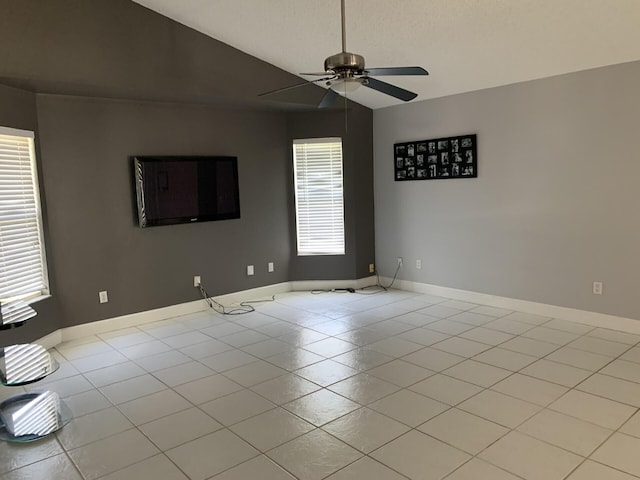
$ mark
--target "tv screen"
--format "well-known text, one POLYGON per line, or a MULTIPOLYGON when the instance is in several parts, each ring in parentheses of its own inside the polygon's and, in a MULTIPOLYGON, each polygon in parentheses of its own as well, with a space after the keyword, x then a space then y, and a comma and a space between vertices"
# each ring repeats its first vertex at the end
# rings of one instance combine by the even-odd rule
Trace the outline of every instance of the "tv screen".
POLYGON ((139 227, 144 227, 231 219, 240 218, 237 157, 199 156, 138 156, 133 158, 133 163, 139 227))

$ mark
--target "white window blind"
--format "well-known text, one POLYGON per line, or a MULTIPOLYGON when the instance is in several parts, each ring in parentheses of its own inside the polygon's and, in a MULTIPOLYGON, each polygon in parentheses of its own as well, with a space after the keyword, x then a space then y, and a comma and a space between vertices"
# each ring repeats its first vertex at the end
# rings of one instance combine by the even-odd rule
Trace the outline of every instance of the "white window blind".
POLYGON ((343 174, 342 149, 342 140, 339 138, 295 139, 293 145, 295 197, 298 255, 343 255, 345 251, 344 227, 343 174))
POLYGON ((48 283, 42 232, 42 225, 34 145, 34 136, 33 132, 0 127, 0 301, 6 304, 9 300, 26 299, 48 294, 48 283))

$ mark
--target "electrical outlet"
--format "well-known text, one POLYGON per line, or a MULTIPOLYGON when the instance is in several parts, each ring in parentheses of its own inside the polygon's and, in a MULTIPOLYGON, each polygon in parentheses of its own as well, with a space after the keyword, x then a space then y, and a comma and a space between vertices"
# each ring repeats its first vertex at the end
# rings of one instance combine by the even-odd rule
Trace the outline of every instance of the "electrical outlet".
POLYGON ((268 272, 274 272, 274 262, 268 262, 268 272))
POLYGON ((417 259, 416 262, 416 269, 420 269, 422 268, 422 264, 421 259, 417 259))
POLYGON ((200 286, 201 282, 201 277, 199 276, 194 276, 193 279, 194 287, 196 287, 200 286))
POLYGON ((374 273, 375 271, 375 265, 372 263, 370 263, 369 266, 369 273, 374 273))
POLYGON ((247 275, 249 276, 253 276, 254 274, 254 266, 252 265, 248 265, 247 268, 247 275))
POLYGON ((603 283, 601 282, 594 281, 593 284, 593 294, 598 295, 602 295, 603 293, 603 283))
POLYGON ((99 300, 101 304, 103 303, 107 303, 108 301, 108 295, 107 291, 100 291, 99 294, 99 300))
POLYGON ((403 258, 401 257, 397 257, 397 262, 398 266, 403 266, 403 258))

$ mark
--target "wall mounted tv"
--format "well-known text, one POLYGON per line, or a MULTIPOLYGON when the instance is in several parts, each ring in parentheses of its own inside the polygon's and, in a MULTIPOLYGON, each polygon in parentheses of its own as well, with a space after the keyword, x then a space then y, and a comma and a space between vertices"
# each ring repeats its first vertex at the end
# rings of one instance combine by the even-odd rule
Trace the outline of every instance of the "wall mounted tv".
POLYGON ((145 227, 233 219, 240 217, 237 157, 205 156, 135 156, 133 162, 139 227, 145 227))

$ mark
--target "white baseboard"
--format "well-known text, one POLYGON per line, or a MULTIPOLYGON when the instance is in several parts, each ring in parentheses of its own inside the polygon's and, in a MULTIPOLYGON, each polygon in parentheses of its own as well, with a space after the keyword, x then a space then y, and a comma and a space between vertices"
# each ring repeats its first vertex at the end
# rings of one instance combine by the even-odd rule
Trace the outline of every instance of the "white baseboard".
POLYGON ((229 305, 238 304, 244 301, 254 300, 271 297, 271 296, 291 291, 290 282, 283 282, 281 283, 275 284, 227 294, 215 297, 213 297, 216 301, 224 305, 229 305))
POLYGON ((375 276, 371 276, 353 280, 319 280, 297 281, 289 282, 290 286, 290 291, 301 291, 324 290, 329 290, 337 288, 351 288, 358 289, 375 284, 377 280, 375 276))
MULTIPOLYGON (((640 334, 640 321, 634 319, 599 313, 570 308, 510 298, 475 292, 404 280, 396 280, 394 286, 402 290, 439 296, 452 299, 523 312, 548 317, 571 321, 578 323, 636 334, 640 334)), ((385 278, 384 282, 390 282, 392 278, 385 278)))
POLYGON ((62 331, 59 329, 39 339, 36 343, 37 343, 47 349, 47 350, 52 348, 61 343, 62 343, 62 331))
POLYGON ((199 300, 136 313, 64 328, 60 330, 61 334, 61 341, 65 342, 83 337, 141 325, 184 315, 201 312, 207 310, 208 306, 204 300, 199 300))

